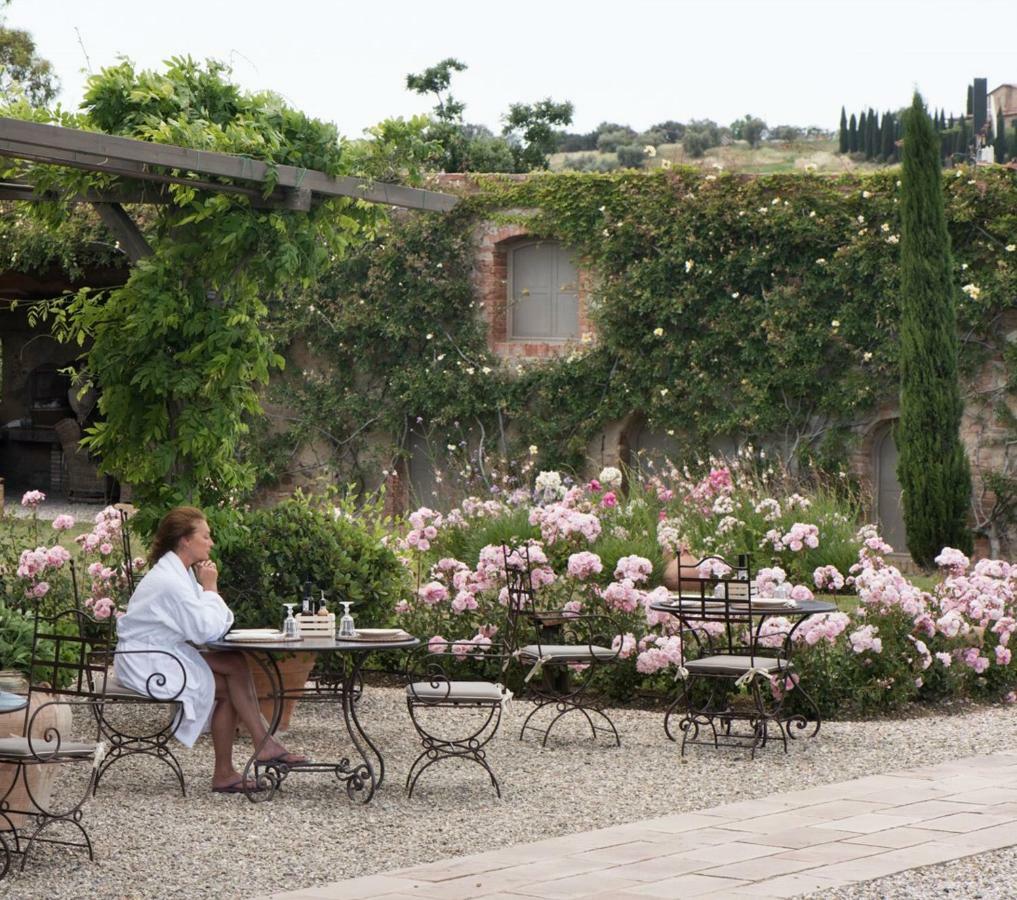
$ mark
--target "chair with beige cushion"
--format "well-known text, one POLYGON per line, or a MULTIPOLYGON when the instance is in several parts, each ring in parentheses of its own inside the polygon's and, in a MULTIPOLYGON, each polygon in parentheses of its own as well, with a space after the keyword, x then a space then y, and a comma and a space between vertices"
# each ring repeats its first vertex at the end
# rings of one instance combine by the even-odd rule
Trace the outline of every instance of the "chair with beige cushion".
POLYGON ((31 657, 32 676, 21 735, 0 737, 0 768, 5 782, 0 787, 0 878, 9 870, 12 855, 20 855, 22 870, 32 849, 39 843, 81 848, 94 858, 91 841, 83 824, 82 808, 92 792, 96 774, 105 750, 97 724, 97 712, 105 697, 105 667, 92 661, 89 655, 92 639, 108 640, 114 619, 99 623, 75 607, 52 615, 43 614, 37 604, 34 614, 35 624, 31 657), (58 766, 60 776, 55 785, 51 770, 58 766))
POLYGON ((542 734, 542 745, 546 745, 552 730, 567 715, 577 713, 586 721, 595 740, 602 733, 620 747, 620 737, 613 722, 604 709, 604 698, 590 690, 598 668, 618 662, 625 635, 616 622, 604 612, 578 613, 565 610, 544 610, 537 608, 528 544, 512 550, 503 545, 508 606, 508 631, 515 648, 514 657, 526 670, 523 679, 527 698, 535 703, 521 727, 520 740, 531 730, 542 734), (546 726, 533 723, 547 709, 553 713, 546 726), (525 641, 523 635, 531 635, 533 640, 525 641))
POLYGON ((459 759, 474 762, 486 771, 499 798, 500 786, 486 756, 486 747, 498 730, 503 709, 513 694, 502 684, 510 658, 499 645, 460 647, 457 652, 450 643, 439 646, 423 647, 411 655, 407 669, 406 703, 411 720, 421 740, 422 750, 411 766, 406 779, 406 790, 410 797, 422 773, 440 760, 459 759), (481 680, 478 676, 490 674, 493 680, 481 680))
POLYGON ((782 634, 760 635, 765 616, 753 609, 749 598, 755 599, 748 556, 741 556, 734 567, 716 555, 702 559, 696 565, 697 578, 682 573, 680 597, 676 611, 681 627, 681 662, 678 668, 679 694, 665 715, 664 727, 669 738, 676 739, 670 727, 671 716, 677 712, 682 756, 689 745, 705 743, 716 747, 749 748, 752 756, 776 733, 787 749, 786 717, 780 713, 780 698, 784 691, 771 692, 771 683, 792 671, 782 634), (726 572, 720 578, 708 572, 726 572))

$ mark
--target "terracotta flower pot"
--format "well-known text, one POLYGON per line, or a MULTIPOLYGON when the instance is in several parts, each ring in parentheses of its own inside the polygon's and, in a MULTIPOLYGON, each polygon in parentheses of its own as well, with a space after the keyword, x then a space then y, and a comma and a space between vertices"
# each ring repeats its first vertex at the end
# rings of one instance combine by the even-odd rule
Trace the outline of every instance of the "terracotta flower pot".
MULTIPOLYGON (((296 652, 276 660, 284 690, 294 690, 302 688, 305 684, 316 659, 316 655, 309 652, 296 652)), ((269 696, 271 686, 267 677, 259 664, 248 655, 247 661, 259 699, 262 714, 270 724, 275 702, 269 696)), ((288 731, 291 718, 297 699, 283 700, 281 717, 277 732, 288 731)))
POLYGON ((697 580, 690 581, 682 579, 699 578, 696 566, 698 559, 687 550, 683 548, 677 560, 671 552, 665 550, 663 554, 664 564, 663 583, 669 590, 682 592, 686 591, 699 593, 701 582, 697 580))
MULTIPOLYGON (((29 793, 43 806, 47 806, 52 792, 52 787, 59 770, 58 765, 26 765, 20 771, 17 764, 5 763, 0 765, 0 798, 4 797, 12 810, 36 811, 39 807, 30 800, 29 793)), ((0 737, 25 735, 26 722, 32 721, 31 737, 42 740, 46 732, 54 728, 64 741, 70 739, 73 721, 71 709, 65 705, 49 706, 31 720, 37 709, 54 700, 61 699, 42 692, 36 692, 32 695, 26 718, 26 709, 0 713, 0 737)), ((13 812, 8 814, 14 826, 19 828, 31 822, 29 815, 13 812)))

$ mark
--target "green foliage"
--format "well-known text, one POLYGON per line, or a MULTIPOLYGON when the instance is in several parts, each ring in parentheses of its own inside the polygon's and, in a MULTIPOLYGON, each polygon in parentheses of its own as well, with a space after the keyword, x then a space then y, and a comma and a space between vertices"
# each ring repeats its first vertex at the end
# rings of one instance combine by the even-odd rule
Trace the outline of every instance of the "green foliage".
POLYGON ((448 58, 418 74, 408 74, 406 80, 407 88, 421 95, 433 94, 436 99, 434 110, 435 120, 427 132, 427 137, 434 145, 433 166, 445 172, 524 172, 547 168, 547 156, 556 149, 558 138, 555 126, 571 124, 573 109, 571 102, 557 103, 548 98, 533 104, 514 103, 504 117, 503 139, 496 138, 483 126, 466 125, 463 120, 465 105, 455 100, 449 92, 452 74, 467 70, 467 65, 454 58, 448 58))
POLYGON ((0 669, 20 672, 27 677, 30 673, 34 630, 34 618, 32 614, 21 610, 15 607, 0 603, 0 669))
MULTIPOLYGON (((590 440, 607 424, 639 411, 645 428, 658 434, 673 432, 678 458, 701 449, 717 434, 779 442, 784 458, 809 457, 834 473, 853 446, 847 427, 899 390, 899 190, 896 172, 834 179, 789 175, 747 179, 675 170, 641 173, 545 175, 522 182, 483 177, 471 182, 460 206, 443 218, 407 217, 376 241, 352 252, 319 282, 312 306, 291 306, 276 331, 303 335, 319 365, 288 368, 270 387, 270 397, 298 410, 290 431, 261 442, 255 458, 274 478, 288 472, 295 445, 324 440, 334 451, 327 470, 338 478, 372 481, 406 451, 409 424, 428 434, 436 448, 462 441, 520 459, 535 445, 539 466, 579 471, 586 462, 590 440), (559 240, 577 251, 599 280, 590 308, 599 336, 595 342, 574 345, 559 357, 518 367, 502 363, 490 351, 472 285, 476 229, 487 222, 520 224, 532 235, 559 240), (370 429, 395 436, 380 458, 371 454, 370 429)), ((959 265, 981 291, 959 308, 959 327, 980 339, 964 343, 963 372, 968 377, 992 354, 1005 354, 1004 334, 989 325, 1017 296, 1017 256, 1004 249, 1017 241, 1017 180, 1011 171, 983 168, 946 179, 947 214, 959 265)))
MULTIPOLYGON (((238 456, 239 440, 260 410, 258 390, 283 363, 275 337, 265 326, 272 305, 308 286, 327 262, 373 231, 381 214, 376 207, 343 198, 329 200, 304 213, 252 209, 246 198, 171 185, 172 202, 154 210, 148 234, 155 254, 135 265, 125 286, 99 294, 82 290, 65 309, 53 311, 61 338, 91 343, 84 355, 83 376, 101 386, 100 422, 90 430, 85 442, 101 457, 103 468, 135 486, 137 499, 151 518, 179 503, 228 508, 254 484, 255 470, 238 456)), ((227 152, 343 175, 365 154, 347 154, 333 126, 306 118, 269 94, 248 95, 227 80, 228 70, 221 63, 171 59, 165 72, 138 72, 127 60, 90 78, 78 126, 153 141, 227 152)), ((103 184, 103 175, 34 169, 35 185, 71 194, 103 184)))
POLYGON ((716 145, 711 140, 709 132, 700 130, 694 130, 690 128, 686 130, 683 140, 683 147, 685 152, 692 158, 700 158, 704 156, 706 151, 716 145))
POLYGON ((635 131, 630 128, 625 127, 609 131, 602 131, 597 138, 596 148, 602 152, 616 152, 619 146, 631 144, 635 140, 636 136, 635 131))
POLYGON ((24 30, 8 28, 0 16, 0 97, 6 103, 10 103, 23 96, 32 106, 43 106, 52 101, 59 91, 59 82, 49 61, 39 56, 32 36, 24 30))
POLYGON ((760 118, 748 114, 742 118, 732 123, 731 128, 732 136, 736 139, 747 141, 752 148, 758 147, 763 133, 767 127, 766 122, 760 118))
POLYGON ((839 153, 844 154, 848 152, 850 147, 849 142, 849 134, 848 121, 845 108, 842 106, 839 130, 839 143, 838 145, 839 153))
POLYGON ((645 151, 643 146, 636 144, 625 144, 617 147, 617 158, 620 166, 626 168, 642 168, 644 162, 646 157, 645 151))
POLYGON ((452 57, 445 59, 417 74, 407 74, 406 79, 406 88, 421 95, 434 94, 436 101, 435 114, 439 121, 449 123, 460 122, 465 105, 457 101, 448 93, 453 72, 463 72, 469 67, 464 63, 452 57))
POLYGON ((969 465, 958 433, 964 406, 958 382, 956 317, 950 241, 945 218, 936 137, 918 93, 906 117, 902 181, 901 236, 900 418, 895 439, 899 450, 898 476, 902 487, 908 546, 915 561, 930 568, 936 555, 947 545, 969 553, 972 541, 966 522, 971 493, 969 465))
POLYGON ((533 104, 516 103, 511 105, 505 119, 503 134, 510 137, 517 172, 526 172, 548 168, 547 156, 555 150, 554 125, 566 126, 572 123, 573 107, 571 102, 555 102, 550 97, 533 104))
POLYGON ((403 590, 405 571, 383 539, 387 531, 376 505, 361 503, 354 513, 353 497, 344 499, 326 496, 312 498, 299 493, 273 507, 241 513, 238 524, 241 535, 219 553, 221 594, 236 616, 238 626, 262 627, 280 624, 284 615, 283 602, 300 602, 305 580, 313 582, 315 600, 323 589, 333 612, 338 610, 338 600, 351 600, 356 618, 363 626, 386 624, 392 605, 403 590))

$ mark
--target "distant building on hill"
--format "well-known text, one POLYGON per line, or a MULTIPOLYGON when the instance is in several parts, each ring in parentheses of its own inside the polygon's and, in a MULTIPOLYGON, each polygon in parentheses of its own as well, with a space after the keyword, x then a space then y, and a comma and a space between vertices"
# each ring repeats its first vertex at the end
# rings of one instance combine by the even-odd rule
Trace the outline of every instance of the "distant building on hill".
POLYGON ((1002 84, 988 93, 989 109, 991 120, 994 124, 998 121, 999 116, 1002 115, 1005 129, 1009 130, 1017 119, 1017 84, 1002 84))

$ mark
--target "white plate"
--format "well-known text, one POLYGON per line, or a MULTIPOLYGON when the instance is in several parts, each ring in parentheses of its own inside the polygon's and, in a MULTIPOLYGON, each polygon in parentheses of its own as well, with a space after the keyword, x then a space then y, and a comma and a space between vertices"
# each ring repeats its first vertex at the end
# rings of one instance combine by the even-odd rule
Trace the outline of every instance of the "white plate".
POLYGON ((337 635, 337 640, 342 641, 375 641, 379 642, 390 641, 399 641, 412 640, 413 636, 401 629, 359 628, 354 636, 350 637, 344 637, 337 635))
POLYGON ((245 631, 233 631, 224 636, 224 641, 243 643, 266 642, 279 642, 300 640, 300 637, 288 637, 282 632, 265 629, 254 629, 245 631))

